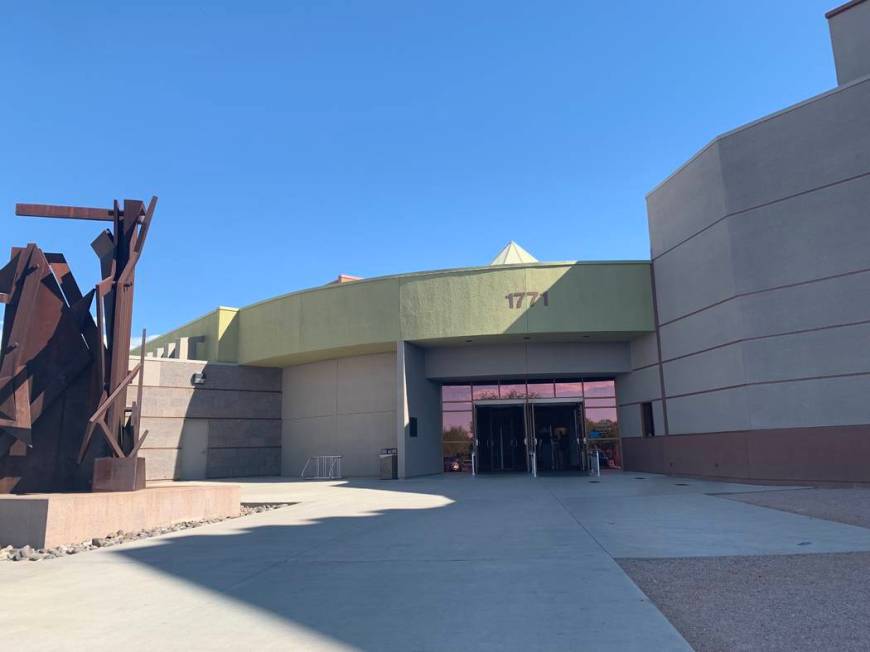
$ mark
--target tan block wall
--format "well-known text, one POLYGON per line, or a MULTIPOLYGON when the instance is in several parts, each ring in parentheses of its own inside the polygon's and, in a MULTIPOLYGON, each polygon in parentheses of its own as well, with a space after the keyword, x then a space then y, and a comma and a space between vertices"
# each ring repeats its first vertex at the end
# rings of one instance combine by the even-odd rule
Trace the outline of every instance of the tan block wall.
MULTIPOLYGON (((149 432, 142 449, 148 480, 210 478, 279 475, 281 462, 281 370, 196 361, 145 358, 142 429, 149 432), (205 373, 205 384, 194 386, 191 381, 194 373, 205 373)), ((135 399, 134 386, 128 393, 128 403, 135 399)))

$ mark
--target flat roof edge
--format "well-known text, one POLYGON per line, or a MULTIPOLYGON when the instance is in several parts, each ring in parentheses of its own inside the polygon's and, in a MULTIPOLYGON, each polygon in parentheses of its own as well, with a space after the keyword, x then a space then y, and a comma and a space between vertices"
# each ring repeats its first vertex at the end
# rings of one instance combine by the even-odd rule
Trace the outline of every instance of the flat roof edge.
POLYGON ((866 1, 867 0, 850 0, 850 1, 833 9, 825 13, 825 18, 829 20, 837 15, 842 13, 866 1))
POLYGON ((408 278, 466 272, 475 272, 498 271, 504 269, 512 269, 558 267, 568 267, 588 265, 650 265, 651 261, 647 259, 639 259, 635 260, 564 261, 525 263, 517 263, 501 265, 485 265, 469 267, 451 268, 394 274, 365 278, 340 284, 334 283, 291 291, 272 297, 260 300, 244 306, 238 310, 247 310, 270 302, 284 299, 291 296, 323 290, 331 290, 369 283, 395 279, 398 280, 408 278))
MULTIPOLYGON (((193 318, 170 330, 159 334, 150 336, 151 338, 146 342, 146 346, 156 340, 172 334, 197 322, 207 318, 219 311, 221 307, 217 307, 197 317, 193 318)), ((135 348, 130 350, 137 350, 141 347, 137 344, 135 348)))
MULTIPOLYGON (((686 168, 706 151, 723 140, 741 132, 748 130, 774 119, 808 105, 839 93, 861 84, 870 81, 870 74, 816 95, 720 134, 714 137, 648 192, 645 196, 647 200, 686 168)), ((858 0, 862 3, 867 0, 858 0)))

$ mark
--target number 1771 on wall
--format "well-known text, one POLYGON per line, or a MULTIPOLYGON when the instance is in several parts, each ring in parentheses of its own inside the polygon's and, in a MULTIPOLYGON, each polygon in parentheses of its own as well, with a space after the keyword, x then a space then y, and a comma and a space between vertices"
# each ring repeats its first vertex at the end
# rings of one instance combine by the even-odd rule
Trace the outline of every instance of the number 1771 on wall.
POLYGON ((536 305, 540 300, 544 306, 549 306, 549 301, 548 292, 538 293, 540 292, 515 292, 505 295, 509 309, 522 309, 525 297, 529 297, 528 305, 531 306, 536 305))

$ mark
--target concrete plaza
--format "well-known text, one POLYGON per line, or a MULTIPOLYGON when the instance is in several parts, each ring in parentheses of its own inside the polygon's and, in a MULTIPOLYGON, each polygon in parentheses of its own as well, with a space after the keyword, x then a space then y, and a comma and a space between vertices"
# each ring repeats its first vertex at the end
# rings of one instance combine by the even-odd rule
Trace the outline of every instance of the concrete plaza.
POLYGON ((615 473, 596 479, 578 475, 532 479, 523 475, 494 477, 434 476, 402 481, 289 482, 284 479, 242 482, 246 502, 293 502, 289 507, 116 547, 45 562, 0 563, 0 628, 6 650, 108 649, 503 650, 690 650, 688 642, 620 567, 619 558, 653 559, 806 555, 870 551, 870 529, 728 499, 736 494, 791 491, 782 487, 761 487, 641 474, 615 473))

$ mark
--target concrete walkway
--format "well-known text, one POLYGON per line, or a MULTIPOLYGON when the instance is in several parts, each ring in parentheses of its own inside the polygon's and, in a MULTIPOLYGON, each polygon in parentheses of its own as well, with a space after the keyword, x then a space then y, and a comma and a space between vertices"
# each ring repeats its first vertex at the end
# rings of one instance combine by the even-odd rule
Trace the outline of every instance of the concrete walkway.
POLYGON ((688 644, 615 562, 613 557, 645 557, 776 554, 870 550, 870 530, 727 500, 708 494, 759 491, 759 487, 678 479, 642 474, 611 474, 594 483, 584 476, 528 478, 524 476, 484 477, 444 476, 389 482, 308 483, 276 481, 242 482, 246 502, 297 502, 288 508, 54 561, 0 563, 0 630, 8 650, 107 649, 202 650, 206 649, 407 650, 688 650, 688 644))

